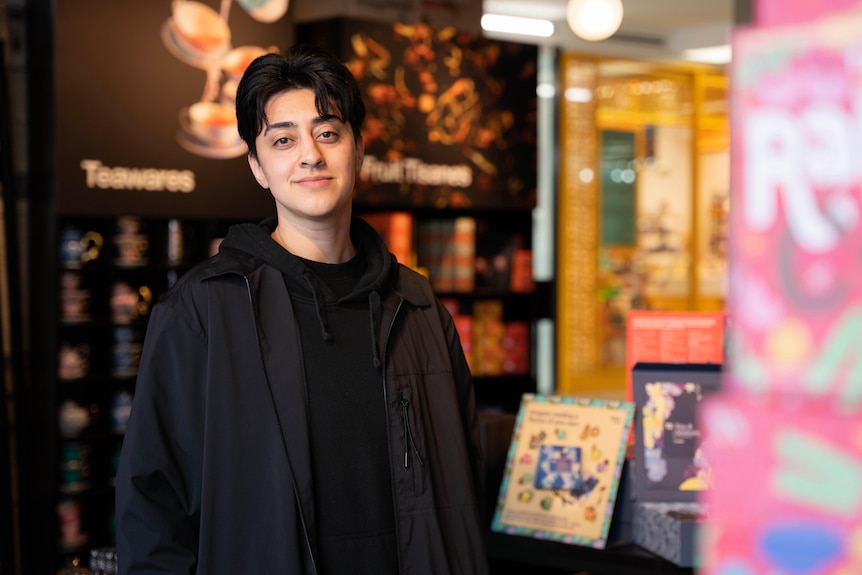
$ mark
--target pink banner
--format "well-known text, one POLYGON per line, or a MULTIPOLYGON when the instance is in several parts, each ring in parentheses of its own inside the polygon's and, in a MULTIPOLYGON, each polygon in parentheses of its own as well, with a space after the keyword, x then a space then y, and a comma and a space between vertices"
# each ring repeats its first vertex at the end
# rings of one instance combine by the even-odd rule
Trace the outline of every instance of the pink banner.
POLYGON ((756 24, 760 26, 775 26, 791 24, 796 24, 813 21, 825 16, 860 5, 860 0, 758 0, 754 2, 756 24))
MULTIPOLYGON (((741 30, 735 36, 732 86, 732 181, 729 358, 722 395, 707 401, 702 413, 707 435, 704 448, 713 470, 713 488, 706 496, 710 515, 702 539, 704 575, 846 575, 862 573, 862 320, 862 128, 862 11, 855 10, 810 24, 741 30)), ((806 19, 844 2, 793 2, 759 4, 806 19)))
POLYGON ((842 408, 859 407, 862 400, 862 259, 862 163, 857 155, 862 146, 862 17, 854 14, 800 27, 776 29, 749 29, 736 34, 733 79, 733 184, 731 236, 730 314, 732 321, 730 390, 757 394, 774 391, 798 394, 842 408))
POLYGON ((705 400, 704 420, 715 488, 705 496, 709 506, 709 520, 700 540, 705 541, 703 575, 848 575, 862 573, 862 421, 858 415, 810 408, 805 402, 765 403, 739 399, 732 400, 725 396, 705 400))

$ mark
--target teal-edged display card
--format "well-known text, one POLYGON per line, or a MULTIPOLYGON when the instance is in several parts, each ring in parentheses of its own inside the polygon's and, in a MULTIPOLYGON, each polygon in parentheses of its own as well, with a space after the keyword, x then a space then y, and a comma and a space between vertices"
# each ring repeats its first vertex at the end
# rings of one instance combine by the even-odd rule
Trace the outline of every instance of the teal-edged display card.
POLYGON ((516 420, 492 527, 494 531, 599 548, 605 548, 634 412, 634 404, 626 402, 531 394, 524 394, 516 420))

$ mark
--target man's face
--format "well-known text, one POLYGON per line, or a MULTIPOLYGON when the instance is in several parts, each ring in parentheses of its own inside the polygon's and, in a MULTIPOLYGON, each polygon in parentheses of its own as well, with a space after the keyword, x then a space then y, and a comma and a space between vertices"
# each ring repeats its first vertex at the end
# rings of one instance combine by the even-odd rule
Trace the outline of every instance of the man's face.
POLYGON ((260 185, 270 190, 275 200, 280 221, 302 226, 314 222, 322 223, 334 218, 349 217, 351 210, 351 200, 356 173, 360 167, 364 153, 364 145, 361 138, 356 142, 352 128, 335 117, 321 117, 315 106, 314 93, 308 88, 283 92, 273 97, 266 105, 265 110, 268 121, 256 138, 257 158, 249 157, 248 161, 254 175, 260 185))

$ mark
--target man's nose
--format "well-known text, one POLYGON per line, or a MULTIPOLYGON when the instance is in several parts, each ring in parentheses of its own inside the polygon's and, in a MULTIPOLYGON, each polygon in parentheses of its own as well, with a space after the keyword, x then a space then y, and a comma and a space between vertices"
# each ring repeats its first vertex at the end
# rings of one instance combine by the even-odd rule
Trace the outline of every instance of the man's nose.
POLYGON ((321 167, 324 163, 324 159, 317 141, 313 138, 304 138, 302 143, 301 160, 303 166, 314 167, 321 167))

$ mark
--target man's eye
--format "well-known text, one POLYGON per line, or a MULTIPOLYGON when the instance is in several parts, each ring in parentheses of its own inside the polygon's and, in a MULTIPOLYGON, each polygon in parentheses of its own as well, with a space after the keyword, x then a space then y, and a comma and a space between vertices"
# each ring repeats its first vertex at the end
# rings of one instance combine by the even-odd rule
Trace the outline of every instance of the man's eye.
POLYGON ((319 137, 323 139, 333 139, 337 137, 337 132, 333 131, 324 131, 320 133, 319 137))
POLYGON ((275 144, 278 145, 285 145, 289 143, 290 139, 286 137, 282 137, 275 140, 275 144))

